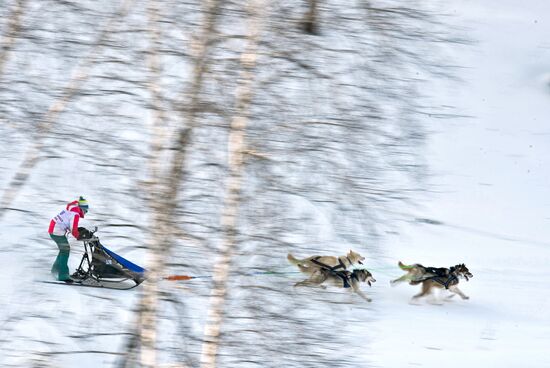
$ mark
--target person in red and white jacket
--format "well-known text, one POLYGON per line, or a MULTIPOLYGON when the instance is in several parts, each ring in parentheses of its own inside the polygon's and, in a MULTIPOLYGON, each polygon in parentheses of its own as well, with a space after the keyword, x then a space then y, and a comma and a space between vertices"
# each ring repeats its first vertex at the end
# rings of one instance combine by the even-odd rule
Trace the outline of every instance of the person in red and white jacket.
MULTIPOLYGON (((84 218, 89 208, 87 200, 81 196, 78 200, 68 203, 65 209, 55 216, 50 222, 48 233, 58 246, 59 252, 51 270, 52 274, 59 280, 69 283, 73 281, 70 277, 68 266, 68 261, 70 253, 70 247, 67 236, 70 232, 76 239, 80 239, 82 235, 79 231, 79 219, 84 218)), ((81 229, 82 232, 86 229, 81 229)))

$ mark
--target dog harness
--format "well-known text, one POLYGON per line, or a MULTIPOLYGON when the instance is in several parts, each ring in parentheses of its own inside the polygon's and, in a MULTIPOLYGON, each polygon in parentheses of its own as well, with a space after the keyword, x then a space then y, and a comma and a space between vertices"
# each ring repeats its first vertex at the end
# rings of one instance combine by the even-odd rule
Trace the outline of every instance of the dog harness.
POLYGON ((424 280, 432 280, 442 285, 447 289, 453 281, 457 281, 458 277, 454 273, 456 269, 454 266, 449 268, 447 274, 447 269, 444 268, 426 267, 419 265, 424 268, 428 272, 436 275, 427 278, 424 280))
MULTIPOLYGON (((344 288, 351 288, 350 281, 353 277, 357 279, 356 275, 348 271, 345 265, 340 258, 338 258, 339 264, 335 266, 330 266, 321 262, 318 260, 322 256, 318 256, 310 260, 311 262, 316 264, 321 267, 321 269, 325 270, 342 279, 344 288)), ((350 263, 351 266, 352 262, 346 257, 350 263)))

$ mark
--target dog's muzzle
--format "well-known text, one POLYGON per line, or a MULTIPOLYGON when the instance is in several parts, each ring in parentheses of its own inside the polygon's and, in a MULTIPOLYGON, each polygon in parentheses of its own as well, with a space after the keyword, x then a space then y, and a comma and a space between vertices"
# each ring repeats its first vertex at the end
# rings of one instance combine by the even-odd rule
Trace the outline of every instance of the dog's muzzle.
POLYGON ((367 280, 367 282, 370 288, 370 286, 371 286, 373 282, 377 282, 376 281, 373 277, 369 277, 367 280))

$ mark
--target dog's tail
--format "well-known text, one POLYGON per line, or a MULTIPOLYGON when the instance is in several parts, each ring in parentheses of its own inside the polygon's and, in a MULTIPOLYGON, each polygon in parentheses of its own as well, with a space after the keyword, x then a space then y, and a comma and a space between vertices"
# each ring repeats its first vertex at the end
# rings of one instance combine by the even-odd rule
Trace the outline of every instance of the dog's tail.
POLYGON ((295 265, 299 265, 301 262, 302 261, 298 259, 293 256, 292 254, 288 253, 287 256, 287 260, 291 263, 295 265))
POLYGON ((400 260, 398 263, 398 266, 403 270, 407 270, 407 271, 414 268, 416 266, 414 265, 407 265, 403 264, 400 260))

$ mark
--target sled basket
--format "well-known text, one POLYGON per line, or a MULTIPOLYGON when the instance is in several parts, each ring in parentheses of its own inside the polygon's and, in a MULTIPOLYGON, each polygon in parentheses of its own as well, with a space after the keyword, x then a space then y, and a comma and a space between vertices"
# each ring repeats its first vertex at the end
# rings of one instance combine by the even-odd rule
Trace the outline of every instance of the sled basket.
POLYGON ((112 284, 135 284, 131 286, 137 286, 145 280, 145 269, 133 263, 105 247, 100 242, 98 237, 92 232, 89 238, 83 240, 85 250, 80 264, 75 273, 75 277, 85 280, 93 279, 94 281, 103 285, 113 286, 112 284))

